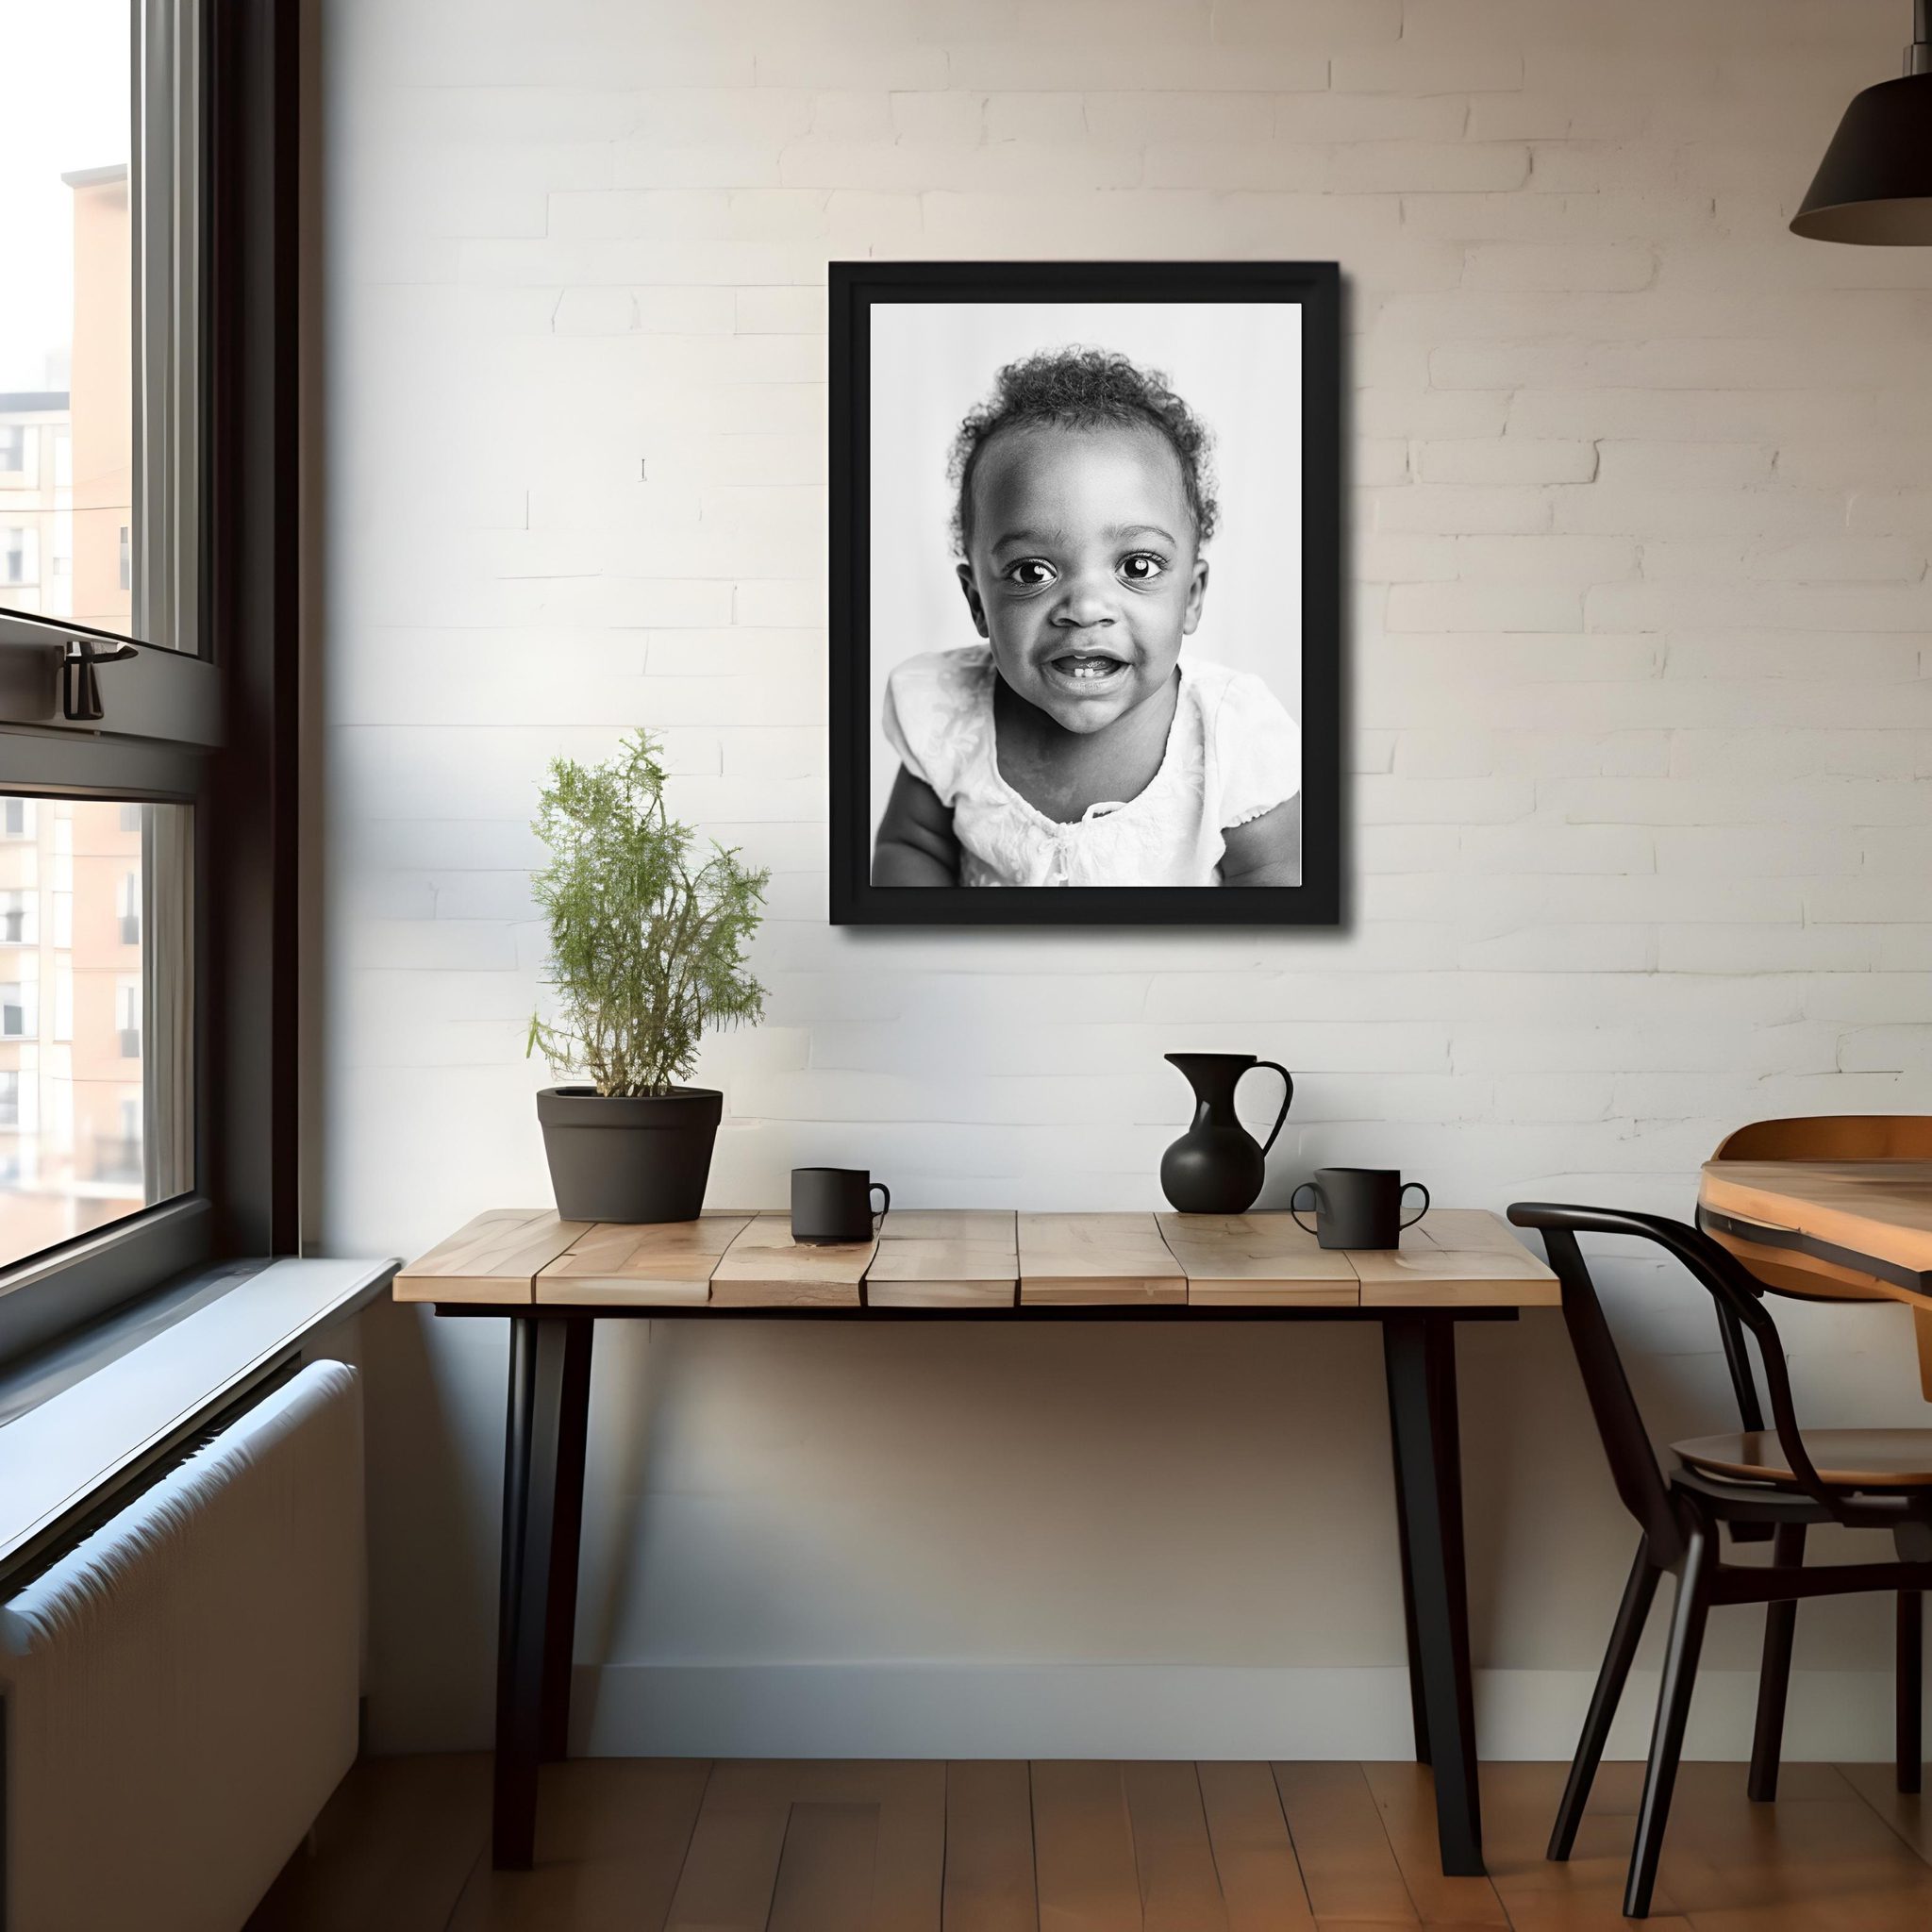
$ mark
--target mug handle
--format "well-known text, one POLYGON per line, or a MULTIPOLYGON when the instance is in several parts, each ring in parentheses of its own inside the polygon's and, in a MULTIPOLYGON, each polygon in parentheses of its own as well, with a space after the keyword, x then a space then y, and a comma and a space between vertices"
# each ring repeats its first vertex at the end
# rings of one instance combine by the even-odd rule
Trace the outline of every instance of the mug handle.
POLYGON ((870 1207, 870 1196, 873 1191, 877 1191, 884 1196, 884 1203, 877 1211, 881 1218, 890 1212, 890 1190, 885 1183, 870 1183, 868 1190, 868 1202, 870 1207))
POLYGON ((1400 1221, 1400 1226, 1405 1229, 1414 1224, 1427 1212, 1430 1205, 1430 1194, 1426 1186, 1419 1182, 1410 1182, 1404 1185, 1399 1194, 1404 1195, 1412 1189, 1419 1190, 1423 1195, 1423 1205, 1416 1214, 1408 1219, 1400 1221))
POLYGON ((1284 1096, 1275 1121, 1261 1149, 1264 1158, 1272 1148, 1283 1125, 1293 1097, 1293 1079, 1286 1069, 1277 1063, 1257 1059, 1253 1065, 1243 1070, 1243 1074, 1260 1069, 1272 1070, 1280 1074, 1284 1082, 1284 1096))
POLYGON ((1305 1181, 1295 1188, 1291 1197, 1289 1211, 1299 1228, 1314 1236, 1319 1231, 1302 1221, 1296 1205, 1303 1191, 1307 1190, 1314 1191, 1316 1194, 1316 1207, 1312 1211, 1319 1212, 1319 1191, 1312 1181, 1305 1181))

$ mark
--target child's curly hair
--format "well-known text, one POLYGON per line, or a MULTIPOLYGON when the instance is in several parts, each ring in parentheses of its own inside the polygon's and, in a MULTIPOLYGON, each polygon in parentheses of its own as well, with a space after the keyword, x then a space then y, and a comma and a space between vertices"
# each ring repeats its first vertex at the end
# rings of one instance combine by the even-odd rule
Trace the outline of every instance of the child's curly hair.
POLYGON ((1213 535, 1217 511, 1209 457, 1211 434, 1158 371, 1142 369, 1118 351, 1071 346, 1036 353, 1000 368, 991 395, 967 414, 953 442, 948 475, 958 487, 952 525, 955 545, 963 557, 971 535, 974 471, 988 441, 1001 429, 1035 425, 1084 428, 1105 425, 1148 425, 1164 437, 1176 455, 1198 541, 1204 543, 1213 535))

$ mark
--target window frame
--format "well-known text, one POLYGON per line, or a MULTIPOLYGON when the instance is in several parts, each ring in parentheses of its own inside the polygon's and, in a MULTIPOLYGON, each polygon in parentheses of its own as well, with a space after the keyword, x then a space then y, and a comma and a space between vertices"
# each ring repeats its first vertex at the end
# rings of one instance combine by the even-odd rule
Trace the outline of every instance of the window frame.
MULTIPOLYGON (((130 194, 136 317, 137 599, 129 637, 0 608, 0 793, 190 804, 193 808, 187 1083, 192 1094, 192 1185, 185 1191, 0 1271, 0 1363, 17 1358, 188 1269, 228 1258, 299 1253, 297 988, 301 436, 298 231, 301 205, 299 12, 267 0, 129 0, 137 29, 130 194), (131 642, 133 655, 97 670, 104 718, 70 724, 48 700, 60 652, 131 642)), ((142 1030, 158 1042, 150 1001, 142 1030)))

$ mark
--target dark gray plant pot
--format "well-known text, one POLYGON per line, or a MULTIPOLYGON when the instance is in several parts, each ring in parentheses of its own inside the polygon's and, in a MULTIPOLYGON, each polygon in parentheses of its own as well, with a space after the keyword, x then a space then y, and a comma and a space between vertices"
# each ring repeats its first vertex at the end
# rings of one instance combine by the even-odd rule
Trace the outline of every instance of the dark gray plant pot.
POLYGON ((724 1097, 718 1090, 676 1089, 664 1095, 606 1098, 588 1087, 540 1090, 537 1104, 558 1215, 565 1219, 624 1223, 654 1223, 695 1220, 701 1212, 724 1097))

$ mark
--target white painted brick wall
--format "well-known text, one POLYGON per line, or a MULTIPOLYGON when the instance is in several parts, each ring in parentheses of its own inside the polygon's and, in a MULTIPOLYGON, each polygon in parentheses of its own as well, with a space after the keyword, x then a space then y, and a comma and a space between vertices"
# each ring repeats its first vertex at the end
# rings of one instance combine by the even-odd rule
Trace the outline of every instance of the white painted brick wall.
MULTIPOLYGON (((1924 382, 1932 264, 1923 253, 1808 245, 1783 226, 1848 93, 1894 71, 1904 15, 1884 0, 730 0, 684 9, 591 0, 331 0, 324 6, 326 650, 320 675, 326 867, 315 1232, 332 1249, 412 1252, 481 1206, 546 1198, 522 1035, 540 970, 527 819, 550 755, 600 756, 635 724, 664 735, 680 810, 774 869, 764 1029, 718 1041, 704 1071, 729 1091, 714 1196, 777 1203, 795 1160, 870 1162, 905 1201, 1146 1208, 1185 1098, 1163 1050, 1248 1048, 1297 1071, 1274 1190, 1328 1159, 1401 1163, 1453 1203, 1563 1195, 1685 1211, 1699 1160, 1740 1121, 1801 1109, 1924 1109, 1932 1096, 1932 400, 1924 382), (1350 278, 1351 921, 1338 933, 836 933, 824 925, 824 300, 828 257, 1335 257, 1350 278)), ((612 1687, 600 1748, 660 1748, 641 1721, 656 1666, 950 1661, 998 1676, 1020 1664, 1247 1665, 1341 1690, 1339 1730, 1282 1713, 1276 1748, 1399 1749, 1401 1635, 1374 1346, 1357 1332, 682 1331, 602 1338, 581 1652, 612 1687)), ((489 1693, 502 1335, 396 1317, 372 1390, 376 1504, 375 1731, 388 1743, 478 1740, 489 1693)), ((1537 1318, 1467 1347, 1475 1645, 1485 1670, 1547 1674, 1499 1746, 1561 1754, 1628 1553, 1555 1322, 1537 1318)), ((1722 1376, 1704 1313, 1666 1276, 1628 1264, 1608 1274, 1660 1430, 1717 1418, 1722 1376)), ((1916 1413, 1905 1325, 1891 1311, 1794 1312, 1799 1380, 1840 1423, 1916 1413)), ((1800 1663, 1842 1673, 1884 1664, 1883 1619, 1854 1605, 1807 1610, 1800 1663)), ((1224 1736, 1153 1724, 1141 1749, 1211 1752, 1224 1736)), ((1756 1627, 1736 1614, 1715 1634, 1720 1665, 1746 1665, 1756 1627)), ((1887 1748, 1815 1725, 1796 1746, 1887 1748)), ((1077 1715, 1047 1744, 1091 1745, 1077 1715)))

